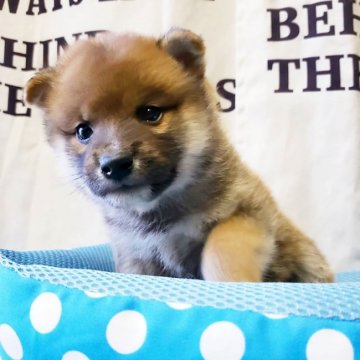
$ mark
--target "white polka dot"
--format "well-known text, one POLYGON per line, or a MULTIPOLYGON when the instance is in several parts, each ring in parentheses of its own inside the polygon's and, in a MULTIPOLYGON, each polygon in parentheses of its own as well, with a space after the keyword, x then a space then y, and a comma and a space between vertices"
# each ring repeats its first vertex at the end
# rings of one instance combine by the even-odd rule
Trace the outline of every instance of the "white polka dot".
POLYGON ((96 292, 88 291, 84 291, 84 292, 88 297, 95 298, 99 298, 107 296, 108 295, 96 292))
POLYGON ((239 327, 230 322, 225 321, 221 321, 213 324, 206 328, 201 337, 200 342, 200 351, 205 360, 237 360, 241 359, 245 351, 245 339, 243 334, 239 327))
POLYGON ((57 295, 49 292, 45 292, 38 296, 33 302, 31 306, 30 313, 30 318, 32 325, 37 332, 44 334, 49 333, 54 330, 59 323, 62 311, 62 305, 57 295))
POLYGON ((286 314, 282 314, 268 313, 264 313, 263 315, 271 319, 283 319, 288 317, 288 315, 286 314))
POLYGON ((0 325, 0 343, 2 347, 5 352, 10 358, 15 360, 24 358, 23 357, 23 350, 22 345, 18 336, 12 327, 7 324, 4 324, 0 325))
POLYGON ((183 310, 191 308, 193 306, 190 304, 184 303, 172 302, 168 302, 167 304, 168 306, 177 310, 183 310))
POLYGON ((307 344, 306 351, 306 355, 308 360, 339 360, 337 359, 346 360, 354 360, 354 350, 352 345, 350 341, 347 336, 340 332, 336 330, 328 329, 323 329, 314 333, 309 340, 307 344))
POLYGON ((147 324, 143 315, 136 311, 127 310, 119 313, 114 316, 113 317, 108 324, 106 331, 106 337, 109 344, 115 351, 121 354, 130 354, 139 350, 145 341, 147 332, 147 324))
POLYGON ((89 360, 89 359, 86 355, 81 352, 77 351, 68 351, 63 355, 61 360, 89 360))

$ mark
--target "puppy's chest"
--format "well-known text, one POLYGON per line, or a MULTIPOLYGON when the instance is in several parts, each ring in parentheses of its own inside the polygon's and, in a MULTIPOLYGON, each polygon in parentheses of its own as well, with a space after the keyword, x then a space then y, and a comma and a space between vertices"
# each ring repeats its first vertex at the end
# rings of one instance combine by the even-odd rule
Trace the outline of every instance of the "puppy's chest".
POLYGON ((134 219, 119 224, 111 228, 111 236, 114 246, 118 246, 118 250, 124 254, 145 261, 158 261, 166 268, 179 275, 185 271, 184 266, 190 269, 195 267, 207 234, 206 227, 201 216, 193 215, 172 223, 169 223, 159 231, 154 224, 149 225, 134 219))

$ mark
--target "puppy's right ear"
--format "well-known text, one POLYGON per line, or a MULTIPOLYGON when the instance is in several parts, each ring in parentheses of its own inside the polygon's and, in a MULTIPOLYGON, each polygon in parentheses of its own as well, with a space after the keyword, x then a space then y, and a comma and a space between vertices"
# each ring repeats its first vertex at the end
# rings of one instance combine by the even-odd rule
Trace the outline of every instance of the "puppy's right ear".
POLYGON ((31 78, 28 82, 25 87, 25 100, 28 104, 35 105, 43 109, 46 105, 46 100, 49 92, 52 86, 55 76, 55 72, 54 68, 47 68, 35 74, 35 76, 31 78))

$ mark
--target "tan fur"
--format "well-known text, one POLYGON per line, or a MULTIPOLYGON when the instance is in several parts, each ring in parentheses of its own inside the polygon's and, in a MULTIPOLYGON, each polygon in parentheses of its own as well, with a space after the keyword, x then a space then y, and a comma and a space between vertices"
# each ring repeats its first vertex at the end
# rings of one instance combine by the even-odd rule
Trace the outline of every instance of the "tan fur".
POLYGON ((55 67, 39 73, 26 86, 26 100, 43 109, 48 138, 72 181, 100 206, 107 222, 117 270, 122 272, 228 281, 332 281, 332 274, 326 262, 312 241, 300 232, 279 210, 271 195, 260 179, 244 165, 220 128, 214 97, 205 76, 205 47, 200 37, 186 30, 173 29, 160 39, 130 34, 105 34, 96 39, 81 41, 69 48, 55 67), (133 160, 130 174, 123 179, 107 179, 100 167, 104 156, 116 160, 130 155, 133 160), (138 109, 144 106, 155 106, 161 109, 161 119, 156 123, 148 123, 139 119, 138 109), (81 142, 76 134, 79 124, 87 124, 93 132, 88 142, 81 142))
POLYGON ((259 225, 251 218, 237 216, 226 220, 226 221, 217 225, 210 233, 208 237, 203 251, 201 268, 203 276, 208 280, 215 281, 251 281, 255 282, 263 280, 261 271, 268 262, 268 258, 270 254, 262 254, 269 243, 266 238, 266 234, 261 230, 259 225))

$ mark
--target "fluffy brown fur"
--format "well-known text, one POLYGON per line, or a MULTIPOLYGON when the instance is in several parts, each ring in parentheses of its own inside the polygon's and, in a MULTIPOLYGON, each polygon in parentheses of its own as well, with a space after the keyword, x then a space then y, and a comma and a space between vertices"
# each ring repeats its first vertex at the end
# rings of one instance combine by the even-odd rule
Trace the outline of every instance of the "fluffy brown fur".
POLYGON ((326 262, 311 240, 304 235, 280 212, 266 187, 243 163, 220 129, 215 102, 205 78, 204 45, 200 37, 187 30, 173 29, 160 39, 130 34, 106 33, 95 39, 80 41, 68 49, 56 66, 36 74, 28 83, 26 89, 27 101, 43 109, 48 138, 70 176, 78 187, 96 201, 102 209, 113 247, 117 270, 121 272, 228 281, 298 281, 323 282, 332 280, 332 274, 326 262))

